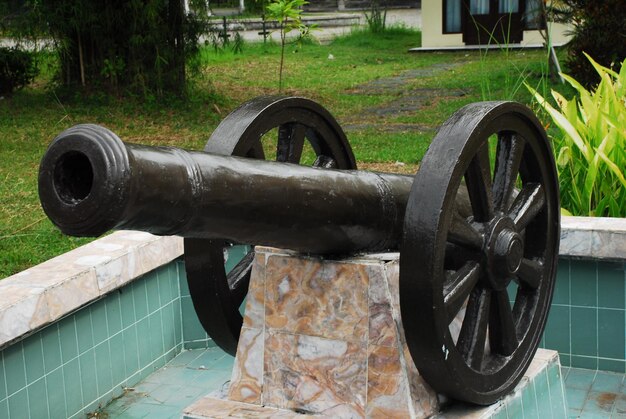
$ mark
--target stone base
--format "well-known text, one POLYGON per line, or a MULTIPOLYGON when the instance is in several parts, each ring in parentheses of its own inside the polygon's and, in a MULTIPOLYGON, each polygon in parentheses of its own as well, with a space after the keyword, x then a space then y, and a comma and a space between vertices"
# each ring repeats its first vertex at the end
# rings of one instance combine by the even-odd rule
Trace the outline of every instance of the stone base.
MULTIPOLYGON (((228 394, 205 397, 185 410, 184 415, 189 418, 250 417, 293 417, 314 416, 352 418, 421 418, 433 416, 440 411, 437 395, 420 376, 412 360, 405 342, 400 316, 398 296, 399 268, 397 254, 371 255, 339 261, 311 258, 281 250, 257 247, 248 294, 244 319, 228 394)), ((488 417, 516 404, 515 394, 525 394, 525 388, 532 387, 535 405, 550 401, 552 391, 540 392, 541 384, 528 385, 539 378, 563 392, 557 352, 539 351, 529 370, 514 393, 495 405, 483 408, 461 404, 447 406, 442 413, 443 417, 488 417), (557 377, 546 372, 550 367, 559 373, 557 377)))
MULTIPOLYGON (((558 353, 550 350, 539 349, 528 370, 513 392, 497 403, 486 407, 474 406, 463 403, 455 403, 444 406, 437 417, 441 419, 456 419, 460 418, 471 419, 504 418, 508 419, 550 417, 557 418, 567 418, 567 407, 563 381, 561 374, 558 353)), ((183 419, 217 418, 285 418, 300 419, 314 416, 299 413, 289 410, 267 407, 221 399, 212 396, 208 396, 199 400, 184 411, 183 419)))

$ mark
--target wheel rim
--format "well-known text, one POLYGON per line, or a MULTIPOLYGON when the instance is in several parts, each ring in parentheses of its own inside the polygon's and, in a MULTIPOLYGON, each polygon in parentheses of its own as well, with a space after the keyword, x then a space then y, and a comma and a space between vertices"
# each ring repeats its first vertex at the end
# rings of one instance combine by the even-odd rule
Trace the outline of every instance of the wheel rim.
POLYGON ((553 292, 560 231, 558 185, 553 156, 543 128, 531 112, 520 104, 506 102, 487 102, 469 105, 453 115, 441 128, 424 158, 412 189, 407 208, 400 262, 400 294, 402 318, 411 355, 420 371, 435 390, 461 400, 482 404, 492 403, 514 387, 527 368, 535 352, 544 328, 553 292), (492 166, 489 154, 489 138, 493 135, 498 139, 492 166), (458 203, 463 195, 463 179, 467 190, 469 204, 466 209, 458 203))
MULTIPOLYGON (((329 112, 311 100, 294 97, 261 97, 245 103, 226 117, 219 125, 208 140, 204 151, 216 154, 265 159, 265 153, 261 145, 261 137, 272 129, 277 128, 276 161, 300 164, 304 145, 308 142, 317 156, 312 166, 341 169, 356 169, 355 159, 344 132, 329 112)), ((230 244, 222 240, 184 239, 186 269, 191 298, 200 322, 207 333, 219 347, 234 356, 243 320, 239 308, 247 293, 254 255, 251 250, 227 276, 224 267, 224 252, 230 244)))

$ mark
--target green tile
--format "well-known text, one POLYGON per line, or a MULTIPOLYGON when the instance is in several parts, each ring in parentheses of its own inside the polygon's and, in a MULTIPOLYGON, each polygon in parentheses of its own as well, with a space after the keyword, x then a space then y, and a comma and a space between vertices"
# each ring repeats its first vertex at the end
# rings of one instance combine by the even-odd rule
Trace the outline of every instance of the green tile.
POLYGON ((94 349, 91 349, 79 356, 79 362, 81 374, 81 385, 83 392, 83 403, 86 405, 91 403, 98 398, 97 379, 96 371, 95 354, 94 349))
POLYGON ((152 360, 156 359, 164 354, 164 340, 162 326, 162 310, 159 310, 150 314, 148 319, 149 323, 149 334, 150 356, 152 360))
POLYGON ((609 373, 601 371, 598 371, 595 376, 595 378, 591 387, 592 391, 600 392, 619 393, 624 378, 624 374, 609 373))
POLYGON ((67 414, 70 416, 80 411, 83 405, 81 386, 81 377, 78 357, 63 366, 64 387, 67 405, 67 414))
POLYGON ((557 304, 570 305, 570 265, 569 260, 565 259, 559 259, 557 269, 557 274, 556 278, 554 294, 553 299, 553 304, 557 304))
POLYGON ((111 356, 111 372, 113 385, 121 385, 124 381, 126 377, 124 354, 124 346, 125 344, 122 333, 114 335, 109 341, 109 344, 111 356))
POLYGON ((183 262, 179 262, 178 265, 179 279, 180 295, 181 297, 186 296, 190 296, 190 293, 188 285, 186 273, 185 266, 183 262))
POLYGON ((122 327, 126 328, 134 324, 136 320, 135 315, 134 300, 133 295, 133 290, 132 283, 120 289, 119 295, 121 315, 122 321, 122 327))
POLYGON ((172 268, 173 264, 171 264, 158 271, 157 275, 159 296, 160 304, 160 308, 172 302, 173 297, 170 282, 176 281, 175 273, 175 267, 172 268))
POLYGON ((24 388, 16 393, 8 397, 9 413, 9 417, 22 418, 30 418, 28 399, 27 390, 28 389, 24 388))
POLYGON ((524 408, 524 418, 539 418, 539 413, 537 410, 537 398, 535 395, 535 386, 531 380, 522 392, 522 405, 524 408))
POLYGON ((5 400, 0 401, 0 417, 4 417, 8 418, 9 417, 8 406, 8 400, 4 399, 5 400))
POLYGON ((567 414, 567 407, 565 404, 565 397, 562 378, 559 366, 555 364, 553 364, 548 367, 547 374, 550 393, 552 412, 552 417, 555 418, 565 417, 567 414))
POLYGON ((584 306, 595 307, 597 304, 597 281, 596 262, 589 261, 571 260, 570 265, 571 293, 571 304, 574 306, 584 306))
POLYGON ((615 399, 608 398, 606 393, 600 392, 591 391, 588 395, 584 406, 583 407, 583 411, 586 417, 592 418, 593 417, 606 418, 610 417, 613 409, 615 399))
POLYGON ((22 346, 22 342, 18 342, 8 347, 3 351, 5 372, 7 388, 7 394, 10 395, 25 387, 26 385, 26 377, 23 348, 22 346))
POLYGON ((106 298, 106 309, 108 332, 109 337, 114 335, 118 333, 122 330, 122 317, 120 305, 120 293, 117 291, 112 294, 106 298))
POLYGON ((97 378, 98 396, 101 396, 111 390, 113 386, 111 368, 111 360, 108 342, 102 344, 95 347, 96 374, 97 378))
POLYGON ((588 392, 588 390, 579 389, 575 388, 567 388, 566 395, 568 408, 571 409, 578 409, 578 410, 582 409, 586 399, 588 392))
POLYGON ((590 389, 595 377, 595 371, 578 368, 571 368, 565 381, 566 387, 568 390, 572 388, 587 390, 590 389))
POLYGON ((626 309, 625 294, 625 275, 622 263, 598 262, 598 307, 626 309))
POLYGON ((186 341, 194 341, 207 338, 207 335, 199 321, 194 308, 190 297, 183 297, 181 300, 183 327, 183 339, 186 341))
POLYGON ((190 350, 205 349, 209 347, 209 342, 206 338, 201 340, 191 341, 185 341, 184 343, 184 347, 186 350, 190 350))
POLYGON ((578 355, 597 356, 597 309, 593 308, 571 307, 571 314, 572 333, 571 338, 571 351, 572 355, 578 355))
POLYGON ((109 337, 107 324, 106 307, 106 298, 98 301, 91 306, 91 318, 93 334, 94 346, 98 345, 104 341, 109 337))
POLYGON ((35 333, 35 334, 27 338, 23 341, 24 357, 25 362, 27 383, 31 383, 44 376, 44 356, 42 346, 40 333, 35 333))
POLYGON ((561 365, 567 367, 571 366, 571 356, 568 354, 561 354, 560 352, 559 356, 561 365))
POLYGON ((136 321, 142 319, 147 316, 148 312, 148 307, 146 289, 146 276, 134 282, 132 286, 133 300, 134 301, 135 317, 136 321))
POLYGON ((162 331, 164 346, 165 351, 175 347, 178 343, 176 339, 175 326, 174 305, 170 303, 161 311, 162 319, 162 331))
POLYGON ((49 372, 59 367, 62 363, 61 352, 61 344, 59 334, 58 323, 55 323, 42 330, 41 334, 42 336, 42 343, 44 358, 44 363, 45 371, 49 372))
POLYGON ((138 322, 136 328, 137 332, 137 336, 139 359, 139 368, 142 369, 148 365, 151 361, 151 353, 152 349, 150 346, 150 329, 149 322, 148 318, 144 318, 138 322))
POLYGON ((624 359, 625 355, 625 349, 624 345, 625 339, 625 315, 623 310, 599 309, 598 312, 598 355, 603 358, 624 359))
POLYGON ((174 328, 175 338, 176 342, 181 343, 183 342, 182 321, 181 303, 181 299, 179 298, 173 302, 174 328))
POLYGON ((48 406, 51 418, 67 418, 66 404, 65 402, 64 379, 62 369, 57 369, 46 376, 46 384, 48 399, 48 406))
POLYGON ((599 358, 598 361, 598 369, 604 371, 609 371, 621 373, 625 373, 626 364, 624 360, 611 360, 599 358))
POLYGON ((30 417, 35 418, 44 418, 48 416, 47 396, 46 383, 45 379, 41 377, 41 379, 30 384, 27 389, 29 402, 30 412, 30 417))
MULTIPOLYGON (((157 272, 152 272, 146 279, 147 300, 148 304, 148 314, 152 313, 161 308, 161 304, 159 294, 159 288, 158 277, 157 272)), ((161 271, 162 269, 158 270, 161 271)))
POLYGON ((591 370, 596 370, 598 367, 598 358, 594 357, 590 357, 573 355, 571 357, 571 367, 576 368, 581 368, 591 370))
POLYGON ((123 331, 124 352, 125 374, 126 377, 130 377, 139 370, 139 355, 138 348, 136 327, 134 326, 123 331))
MULTIPOLYGON (((6 382, 5 377, 5 371, 3 359, 3 352, 5 351, 0 351, 0 400, 2 400, 6 398, 7 394, 6 382)), ((0 417, 2 417, 1 414, 0 417)))
POLYGON ((173 299, 180 298, 181 293, 180 284, 181 279, 180 276, 181 275, 180 271, 184 269, 184 265, 177 262, 174 262, 170 265, 172 269, 172 277, 169 282, 170 286, 170 291, 173 299))
POLYGON ((496 419, 507 419, 508 416, 506 407, 505 405, 501 405, 492 415, 491 418, 496 419))
POLYGON ((78 350, 80 354, 94 347, 92 324, 91 321, 90 309, 86 307, 78 311, 75 316, 76 324, 76 332, 78 339, 78 350))
POLYGON ((535 397, 537 397, 537 408, 541 412, 550 412, 552 408, 550 406, 550 389, 548 385, 548 375, 545 369, 542 371, 533 378, 533 382, 535 385, 535 397))
POLYGON ((544 334, 546 348, 553 349, 565 353, 570 353, 570 306, 565 306, 553 305, 550 310, 548 320, 544 334))
POLYGON ((59 332, 62 361, 67 362, 78 355, 78 346, 75 320, 75 316, 71 316, 59 322, 59 332))

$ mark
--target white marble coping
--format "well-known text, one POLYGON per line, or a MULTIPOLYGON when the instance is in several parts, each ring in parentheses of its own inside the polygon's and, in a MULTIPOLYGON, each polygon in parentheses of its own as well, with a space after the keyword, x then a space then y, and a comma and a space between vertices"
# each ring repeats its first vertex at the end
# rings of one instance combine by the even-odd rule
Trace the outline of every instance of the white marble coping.
POLYGON ((0 348, 6 346, 17 339, 59 319, 84 305, 169 262, 183 254, 182 238, 176 237, 158 237, 147 233, 132 231, 118 231, 0 281, 0 348))
POLYGON ((559 255, 561 256, 603 260, 626 261, 626 218, 576 217, 564 216, 561 220, 561 237, 559 255))
MULTIPOLYGON (((0 349, 13 341, 63 317, 90 302, 173 260, 183 254, 182 238, 176 237, 159 237, 146 233, 131 231, 119 231, 0 281, 0 349)), ((626 261, 626 219, 610 218, 562 217, 561 243, 560 256, 626 261)), ((362 255, 362 259, 373 259, 395 260, 398 255, 393 253, 362 255)))

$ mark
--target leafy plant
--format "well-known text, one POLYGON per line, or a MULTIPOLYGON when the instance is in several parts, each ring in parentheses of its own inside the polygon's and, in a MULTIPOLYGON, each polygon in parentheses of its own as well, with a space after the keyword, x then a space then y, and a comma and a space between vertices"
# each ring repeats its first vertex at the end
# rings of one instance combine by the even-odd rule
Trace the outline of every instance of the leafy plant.
POLYGON ((267 15, 270 19, 274 19, 278 22, 281 45, 281 51, 279 73, 279 92, 282 92, 283 86, 284 55, 286 44, 286 35, 293 30, 298 30, 301 36, 309 32, 307 26, 302 23, 302 6, 309 3, 305 0, 272 0, 266 7, 267 15))
POLYGON ((19 89, 30 83, 35 78, 38 73, 38 69, 35 58, 32 53, 13 47, 12 48, 0 47, 0 95, 5 94, 10 94, 15 90, 19 89))
POLYGON ((386 29, 386 19, 387 11, 386 7, 382 7, 377 0, 373 0, 371 4, 371 9, 369 14, 365 12, 365 16, 368 28, 372 33, 383 33, 386 29))
POLYGON ((624 60, 619 74, 612 70, 597 63, 589 55, 585 55, 601 79, 595 91, 590 92, 572 77, 563 74, 564 79, 578 92, 578 99, 567 100, 553 89, 552 94, 558 105, 559 111, 550 104, 547 100, 528 85, 527 87, 541 106, 550 116, 552 121, 559 131, 553 138, 560 181, 562 207, 575 215, 625 217, 626 213, 626 179, 623 171, 626 166, 626 64, 624 60))

